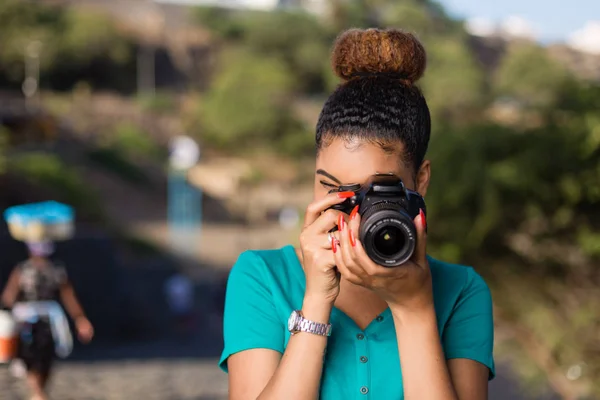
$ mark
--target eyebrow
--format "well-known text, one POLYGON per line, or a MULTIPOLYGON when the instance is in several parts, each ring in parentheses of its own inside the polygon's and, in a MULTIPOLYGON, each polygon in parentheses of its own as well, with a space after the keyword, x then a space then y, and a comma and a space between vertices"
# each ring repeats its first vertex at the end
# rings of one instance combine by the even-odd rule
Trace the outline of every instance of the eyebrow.
POLYGON ((324 176, 339 184, 341 184, 341 181, 332 175, 322 169, 318 169, 316 172, 316 174, 324 176))

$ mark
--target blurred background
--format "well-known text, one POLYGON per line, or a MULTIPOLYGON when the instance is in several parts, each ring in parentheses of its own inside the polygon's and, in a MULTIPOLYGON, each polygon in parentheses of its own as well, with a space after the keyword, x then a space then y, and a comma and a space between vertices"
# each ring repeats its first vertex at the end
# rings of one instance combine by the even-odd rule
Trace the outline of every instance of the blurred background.
MULTIPOLYGON (((429 156, 433 163, 433 177, 428 197, 431 256, 474 266, 492 288, 496 311, 496 356, 500 375, 492 382, 490 399, 600 399, 600 21, 600 3, 595 0, 572 0, 566 4, 545 1, 405 0, 1 0, 0 5, 0 208, 53 198, 76 208, 77 236, 58 245, 56 256, 65 262, 77 292, 98 334, 89 346, 77 346, 72 356, 60 362, 50 389, 55 399, 227 399, 226 375, 218 370, 224 289, 228 271, 240 252, 249 248, 269 248, 297 242, 301 216, 312 195, 314 126, 321 106, 337 82, 329 68, 329 51, 336 34, 349 27, 399 27, 417 33, 428 51, 428 68, 421 84, 432 111, 434 129, 429 156), (183 330, 173 318, 168 293, 187 284, 193 286, 193 317, 183 330)), ((27 256, 24 246, 11 238, 3 221, 0 227, 0 286, 4 285, 12 267, 27 256)), ((26 389, 0 367, 0 399, 22 399, 26 389)))

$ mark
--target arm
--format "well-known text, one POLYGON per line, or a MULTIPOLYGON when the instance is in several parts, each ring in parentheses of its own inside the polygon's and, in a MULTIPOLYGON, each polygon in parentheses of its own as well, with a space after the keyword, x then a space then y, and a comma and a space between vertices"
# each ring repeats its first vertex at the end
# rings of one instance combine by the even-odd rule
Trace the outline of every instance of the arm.
POLYGON ((460 296, 444 329, 443 347, 439 332, 434 304, 432 276, 426 253, 426 217, 422 211, 415 219, 418 241, 412 260, 397 268, 384 268, 373 263, 358 239, 359 216, 353 212, 350 217, 350 222, 342 228, 342 255, 335 260, 339 270, 349 281, 372 289, 388 303, 393 316, 395 327, 406 400, 485 400, 487 396, 487 375, 481 372, 488 368, 493 373, 492 348, 493 344, 493 325, 489 290, 481 278, 472 269, 468 269, 460 296), (446 359, 453 361, 447 365, 446 359))
MULTIPOLYGON (((255 399, 259 400, 288 398, 293 394, 293 399, 304 400, 318 399, 319 388, 323 364, 323 359, 327 341, 326 337, 301 332, 291 337, 283 355, 272 350, 258 349, 246 351, 233 355, 229 362, 230 384, 230 400, 255 399)), ((331 310, 331 306, 321 301, 305 299, 302 309, 305 317, 316 322, 328 323, 331 310)))
POLYGON ((15 268, 11 273, 8 280, 1 297, 2 304, 7 307, 12 307, 16 301, 19 290, 19 286, 20 272, 18 268, 15 268))
MULTIPOLYGON (((280 311, 275 306, 272 290, 279 285, 263 259, 247 251, 240 258, 232 270, 228 281, 224 317, 224 329, 225 347, 221 360, 221 367, 229 367, 230 400, 259 399, 264 400, 277 399, 313 400, 318 398, 327 338, 302 332, 292 336, 284 350, 285 328, 280 311)), ((302 263, 306 279, 306 289, 302 306, 302 311, 307 319, 321 323, 328 323, 333 305, 339 293, 339 275, 336 271, 333 254, 336 250, 336 242, 327 233, 335 225, 340 212, 332 209, 322 211, 343 200, 347 193, 329 195, 311 204, 307 210, 304 229, 300 237, 302 252, 302 263)))
MULTIPOLYGON (((434 307, 433 306, 419 312, 413 312, 400 309, 391 309, 395 325, 404 386, 404 393, 407 400, 421 399, 426 400, 467 400, 458 396, 452 383, 449 371, 446 365, 443 349, 440 341, 434 307)), ((483 399, 482 397, 472 397, 468 400, 475 400, 483 399)))
POLYGON ((65 281, 60 287, 60 293, 61 301, 68 313, 74 321, 76 321, 81 318, 85 318, 84 312, 76 296, 74 289, 72 285, 69 281, 65 281))
POLYGON ((80 341, 86 343, 92 340, 94 333, 94 329, 92 325, 85 315, 83 310, 76 296, 73 286, 66 278, 60 288, 60 295, 62 303, 75 323, 80 341))
POLYGON ((395 321, 404 382, 406 398, 433 399, 486 400, 488 395, 488 381, 494 374, 493 351, 493 316, 491 295, 488 287, 481 277, 469 268, 465 286, 444 329, 444 333, 441 342, 434 309, 430 307, 424 312, 417 314, 397 309, 393 311, 395 321))
POLYGON ((493 356, 494 333, 493 306, 490 290, 484 280, 470 267, 467 274, 466 284, 445 327, 442 339, 449 370, 454 386, 461 400, 472 400, 487 399, 488 387, 488 381, 494 377, 495 371, 493 356))

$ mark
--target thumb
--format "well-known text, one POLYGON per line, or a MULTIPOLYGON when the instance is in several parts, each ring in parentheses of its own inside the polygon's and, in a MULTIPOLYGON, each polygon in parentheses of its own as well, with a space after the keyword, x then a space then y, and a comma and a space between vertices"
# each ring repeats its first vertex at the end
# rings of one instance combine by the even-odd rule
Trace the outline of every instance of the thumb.
POLYGON ((417 242, 415 250, 413 254, 412 260, 420 266, 424 266, 427 265, 426 251, 427 233, 427 226, 426 217, 423 209, 420 209, 420 213, 415 217, 414 222, 416 228, 417 236, 417 242))

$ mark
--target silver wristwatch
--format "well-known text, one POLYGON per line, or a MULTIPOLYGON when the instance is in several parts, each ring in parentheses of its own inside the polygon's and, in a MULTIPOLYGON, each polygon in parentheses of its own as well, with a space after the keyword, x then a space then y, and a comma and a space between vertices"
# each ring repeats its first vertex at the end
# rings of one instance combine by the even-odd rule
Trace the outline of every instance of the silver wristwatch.
POLYGON ((301 310, 296 310, 291 313, 288 322, 288 328, 289 332, 293 335, 299 332, 305 332, 322 336, 331 336, 332 325, 330 324, 319 323, 305 319, 302 314, 301 310))

